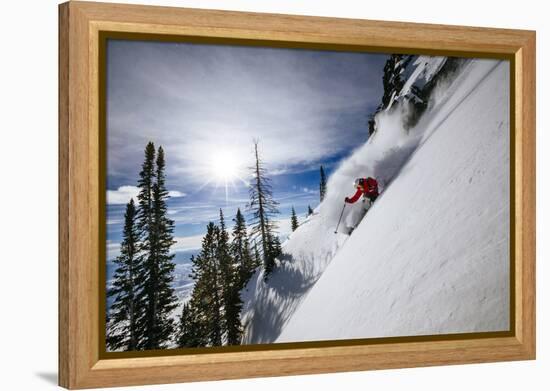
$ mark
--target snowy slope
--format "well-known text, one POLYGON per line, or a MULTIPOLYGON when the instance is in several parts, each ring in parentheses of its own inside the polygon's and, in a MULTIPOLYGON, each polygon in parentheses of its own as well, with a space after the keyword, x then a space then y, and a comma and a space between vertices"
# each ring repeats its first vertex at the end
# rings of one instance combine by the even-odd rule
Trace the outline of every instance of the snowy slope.
MULTIPOLYGON (((371 137, 368 142, 352 154, 336 172, 330 177, 326 199, 316 210, 283 245, 284 255, 267 283, 263 282, 262 273, 258 271, 251 279, 247 287, 241 294, 244 302, 241 318, 244 328, 243 343, 267 343, 275 340, 298 306, 316 282, 335 255, 347 239, 347 235, 334 235, 334 229, 343 205, 343 200, 347 193, 354 190, 349 186, 357 176, 372 175, 377 177, 382 189, 394 176, 417 146, 422 132, 404 131, 403 126, 403 117, 408 115, 409 106, 408 101, 413 98, 409 92, 413 86, 420 89, 430 82, 446 61, 443 57, 414 56, 404 69, 402 76, 406 82, 400 94, 393 97, 394 110, 386 110, 376 115, 376 120, 381 130, 371 137)), ((341 230, 346 233, 350 227, 356 225, 362 214, 360 205, 348 206, 344 214, 341 230)))
POLYGON ((241 293, 244 304, 241 314, 241 319, 244 329, 243 344, 273 342, 308 291, 316 282, 347 237, 341 237, 334 234, 334 228, 328 230, 317 211, 314 215, 308 217, 283 245, 284 254, 269 279, 268 283, 264 283, 262 271, 258 271, 252 276, 248 285, 241 293))
MULTIPOLYGON (((404 133, 397 119, 380 112, 378 133, 336 171, 329 182, 329 193, 320 208, 318 230, 314 235, 327 235, 339 214, 341 202, 354 176, 374 175, 383 179, 386 185, 384 191, 366 217, 336 254, 288 320, 275 335, 277 342, 504 330, 508 329, 509 289, 509 182, 509 68, 507 62, 476 60, 468 64, 450 86, 441 89, 416 127, 404 133)), ((289 242, 295 253, 300 245, 291 238, 289 242)), ((301 250, 306 261, 308 245, 303 242, 301 250)), ((321 262, 311 253, 312 263, 321 262)), ((300 228, 294 233, 299 241, 300 228)))

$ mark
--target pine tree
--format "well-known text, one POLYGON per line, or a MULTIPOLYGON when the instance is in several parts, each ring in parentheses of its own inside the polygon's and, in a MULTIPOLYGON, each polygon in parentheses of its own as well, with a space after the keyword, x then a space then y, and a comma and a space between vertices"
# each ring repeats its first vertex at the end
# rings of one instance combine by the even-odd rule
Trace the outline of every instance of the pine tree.
MULTIPOLYGON (((180 328, 177 340, 178 346, 183 347, 209 346, 234 345, 240 344, 242 329, 240 321, 240 312, 242 304, 240 296, 240 278, 238 265, 232 257, 235 248, 234 243, 230 244, 223 213, 220 209, 220 222, 219 227, 212 222, 207 225, 207 232, 203 238, 201 252, 195 257, 190 257, 193 265, 190 277, 195 280, 195 285, 189 302, 184 306, 180 319, 180 328)), ((247 244, 243 247, 248 248, 247 244)))
POLYGON ((404 70, 412 60, 415 57, 411 55, 393 54, 388 58, 384 67, 382 81, 384 90, 382 100, 374 112, 369 115, 368 123, 369 135, 372 135, 376 130, 376 124, 375 117, 377 113, 388 108, 391 104, 393 99, 401 92, 405 82, 402 77, 402 74, 404 70))
POLYGON ((281 247, 276 232, 277 226, 272 218, 279 213, 277 206, 278 204, 274 199, 272 193, 272 189, 267 172, 259 155, 258 146, 258 141, 254 141, 255 165, 251 168, 253 180, 249 190, 250 201, 248 207, 253 216, 251 232, 251 237, 259 239, 261 246, 265 278, 267 278, 275 266, 275 260, 281 253, 281 247))
MULTIPOLYGON (((189 301, 184 305, 180 318, 179 333, 176 341, 179 347, 201 347, 208 346, 209 342, 207 314, 209 309, 208 305, 209 303, 205 296, 206 281, 204 277, 205 273, 205 263, 201 256, 203 252, 198 257, 191 256, 192 270, 189 276, 195 280, 195 284, 189 301)), ((203 249, 205 244, 205 238, 203 238, 203 249)))
POLYGON ((256 240, 254 240, 253 245, 253 251, 254 267, 256 268, 261 266, 262 264, 261 256, 260 255, 258 245, 256 240))
POLYGON ((206 346, 207 342, 204 337, 204 333, 199 322, 199 317, 192 299, 190 301, 184 304, 180 318, 179 332, 177 338, 177 343, 178 347, 199 347, 206 346))
POLYGON ((308 204, 308 209, 307 216, 309 216, 313 214, 313 210, 308 204))
POLYGON ((153 241, 153 187, 155 180, 155 148, 153 143, 149 142, 145 148, 144 155, 144 160, 141 171, 139 174, 138 187, 140 191, 137 197, 138 202, 137 225, 140 238, 139 249, 142 260, 142 267, 136 280, 137 284, 142 288, 139 295, 139 300, 143 306, 143 310, 140 312, 138 320, 138 337, 137 346, 139 350, 147 348, 147 330, 144 319, 147 303, 147 297, 143 291, 143 287, 149 276, 145 266, 151 256, 151 245, 153 241))
POLYGON ((250 248, 245 219, 239 208, 234 219, 234 226, 232 232, 231 253, 235 263, 238 265, 239 275, 239 289, 242 289, 246 284, 257 266, 255 263, 251 253, 250 248))
POLYGON ((264 277, 266 281, 268 276, 272 271, 275 264, 275 259, 281 255, 281 245, 279 237, 275 235, 270 234, 268 238, 267 255, 268 259, 272 259, 273 261, 270 269, 266 270, 264 277))
POLYGON ((124 218, 123 239, 120 248, 120 254, 115 261, 117 268, 115 272, 113 285, 108 291, 107 296, 115 298, 110 310, 107 334, 107 344, 110 349, 117 350, 131 351, 136 350, 138 341, 137 319, 141 308, 138 298, 139 287, 137 281, 141 261, 138 248, 139 232, 136 226, 136 207, 132 198, 127 205, 124 218))
POLYGON ((384 67, 383 81, 384 93, 382 99, 382 108, 387 108, 390 104, 393 97, 400 93, 404 85, 404 81, 401 76, 402 72, 412 58, 411 56, 407 56, 400 54, 391 54, 384 67))
POLYGON ((327 186, 326 182, 326 178, 323 166, 321 164, 320 169, 320 183, 319 187, 320 191, 320 200, 321 202, 324 200, 326 193, 326 186, 327 186))
POLYGON ((299 225, 296 213, 294 208, 292 205, 291 214, 291 227, 292 231, 295 231, 299 226, 299 225))
POLYGON ((155 295, 158 301, 156 311, 158 333, 157 337, 159 344, 169 341, 174 331, 174 323, 170 316, 173 310, 177 307, 178 301, 172 286, 174 278, 174 273, 175 265, 173 261, 175 254, 170 254, 170 249, 175 242, 173 234, 174 230, 174 221, 168 218, 168 213, 166 201, 169 198, 166 186, 165 165, 165 160, 163 148, 159 147, 157 155, 156 170, 156 183, 153 189, 154 211, 155 222, 158 242, 157 253, 159 272, 157 288, 160 291, 155 295))
POLYGON ((223 323, 222 304, 220 277, 220 264, 217 257, 218 255, 217 245, 219 237, 219 228, 214 223, 210 222, 207 226, 207 232, 202 241, 202 248, 200 254, 194 258, 194 263, 192 271, 192 278, 196 281, 191 300, 192 304, 197 313, 198 325, 199 332, 203 346, 221 346, 223 335, 223 323))
POLYGON ((242 302, 240 296, 240 277, 238 265, 231 255, 229 240, 229 235, 226 228, 223 212, 220 208, 220 219, 217 246, 217 258, 220 264, 222 297, 223 301, 224 331, 226 338, 227 345, 236 345, 240 344, 242 329, 240 321, 240 311, 242 306, 242 302))
POLYGON ((139 173, 138 187, 140 191, 137 197, 139 209, 138 208, 137 224, 140 234, 141 241, 140 250, 146 253, 150 253, 151 244, 153 233, 153 187, 155 179, 155 148, 153 143, 149 142, 145 149, 145 157, 140 174, 139 173))
POLYGON ((142 339, 139 346, 144 349, 161 349, 167 346, 175 330, 173 321, 170 315, 177 305, 177 299, 172 287, 174 266, 173 260, 174 255, 170 253, 170 248, 175 242, 173 238, 174 222, 167 217, 167 209, 166 202, 168 195, 165 183, 165 164, 163 148, 159 147, 155 162, 155 152, 154 145, 150 142, 147 146, 145 152, 145 159, 138 184, 140 188, 138 198, 140 202, 139 226, 142 230, 143 238, 141 249, 144 257, 142 278, 143 287, 141 298, 145 303, 145 309, 140 319, 142 339))
POLYGON ((381 106, 378 106, 374 113, 372 113, 369 115, 368 122, 368 126, 369 136, 373 134, 376 130, 376 122, 375 117, 377 113, 381 110, 381 106))

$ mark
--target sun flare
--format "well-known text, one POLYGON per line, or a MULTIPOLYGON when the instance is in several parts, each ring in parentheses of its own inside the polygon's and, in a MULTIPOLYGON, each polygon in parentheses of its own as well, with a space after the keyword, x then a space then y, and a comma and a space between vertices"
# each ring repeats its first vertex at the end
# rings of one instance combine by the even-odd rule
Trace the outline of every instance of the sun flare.
POLYGON ((208 155, 205 159, 205 164, 202 171, 204 179, 201 189, 207 186, 210 186, 216 189, 222 188, 225 195, 226 202, 229 202, 229 194, 231 190, 238 191, 238 187, 243 185, 248 186, 248 181, 245 180, 247 169, 247 164, 243 157, 234 151, 232 153, 219 147, 215 152, 208 155))
POLYGON ((212 157, 211 162, 211 174, 214 180, 221 183, 230 182, 238 178, 239 174, 239 170, 241 165, 239 161, 230 154, 226 153, 218 153, 212 157))

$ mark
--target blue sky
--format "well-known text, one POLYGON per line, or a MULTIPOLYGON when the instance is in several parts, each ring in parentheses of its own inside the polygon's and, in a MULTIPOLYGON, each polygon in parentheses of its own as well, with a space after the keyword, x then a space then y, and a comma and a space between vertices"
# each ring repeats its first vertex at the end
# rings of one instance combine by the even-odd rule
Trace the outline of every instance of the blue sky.
POLYGON ((253 163, 253 140, 258 138, 262 158, 272 178, 275 199, 280 202, 280 232, 283 237, 288 233, 291 206, 303 218, 309 205, 316 207, 319 201, 319 165, 324 165, 328 175, 337 164, 368 138, 367 115, 379 104, 382 93, 382 71, 387 55, 375 54, 215 45, 109 40, 107 50, 107 242, 108 260, 117 255, 125 205, 136 192, 136 185, 146 143, 151 141, 165 149, 167 168, 167 184, 171 197, 168 202, 170 216, 175 222, 176 243, 173 248, 180 259, 195 251, 209 221, 217 221, 219 209, 223 209, 229 224, 239 206, 244 213, 248 197, 249 166, 253 163))

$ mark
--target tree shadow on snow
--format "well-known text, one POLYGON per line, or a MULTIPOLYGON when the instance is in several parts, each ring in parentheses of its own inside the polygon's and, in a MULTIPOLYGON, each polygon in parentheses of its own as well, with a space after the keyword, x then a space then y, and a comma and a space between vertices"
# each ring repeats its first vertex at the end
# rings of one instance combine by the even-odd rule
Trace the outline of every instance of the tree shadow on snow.
POLYGON ((306 294, 319 278, 319 274, 314 272, 314 264, 315 260, 311 258, 298 263, 294 259, 291 254, 284 254, 280 257, 280 261, 266 283, 262 281, 263 286, 256 291, 258 295, 255 301, 254 312, 252 322, 247 327, 245 344, 272 343, 277 339, 286 323, 306 294))

